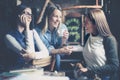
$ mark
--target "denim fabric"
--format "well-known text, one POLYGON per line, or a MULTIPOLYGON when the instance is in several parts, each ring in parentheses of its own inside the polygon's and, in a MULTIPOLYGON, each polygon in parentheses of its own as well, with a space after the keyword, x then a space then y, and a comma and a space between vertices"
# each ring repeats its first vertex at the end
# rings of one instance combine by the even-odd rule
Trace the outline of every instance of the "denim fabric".
MULTIPOLYGON (((40 29, 39 28, 35 28, 35 29, 38 33, 41 39, 46 46, 50 54, 52 49, 56 49, 60 47, 61 43, 61 39, 62 38, 58 37, 57 30, 55 30, 52 32, 48 29, 45 34, 42 34, 40 29)), ((55 69, 58 70, 60 69, 60 56, 58 53, 56 56, 56 62, 55 69)))
MULTIPOLYGON (((8 64, 10 64, 10 65, 8 65, 9 67, 8 67, 9 69, 19 69, 19 68, 23 68, 25 64, 25 60, 22 55, 20 54, 21 49, 17 48, 19 50, 19 52, 14 51, 13 49, 17 49, 13 47, 13 49, 10 49, 8 48, 9 51, 7 52, 8 53, 7 55, 9 56, 8 58, 11 59, 8 61, 8 64)), ((25 36, 24 33, 21 33, 17 29, 15 29, 9 32, 8 35, 11 35, 12 37, 15 38, 16 42, 18 42, 18 43, 22 47, 22 49, 26 49, 26 42, 25 42, 25 36)), ((35 40, 34 40, 35 51, 39 51, 37 46, 35 40)), ((7 46, 9 43, 7 43, 7 46)), ((9 46, 9 47, 12 47, 12 46, 9 46)), ((16 44, 17 47, 17 44, 16 44)), ((13 42, 14 43, 14 42, 13 42)), ((10 43, 11 44, 11 43, 10 43)), ((15 45, 15 44, 14 44, 15 45)))
POLYGON ((13 30, 9 33, 7 34, 9 34, 15 38, 20 44, 24 49, 26 45, 25 44, 25 38, 24 34, 20 33, 16 28, 15 30, 13 30))
MULTIPOLYGON (((10 50, 9 53, 11 54, 8 54, 10 58, 10 60, 8 62, 9 65, 10 63, 9 68, 10 69, 18 69, 24 66, 25 62, 23 58, 20 54, 16 53, 15 52, 10 50)), ((14 30, 12 30, 12 31, 7 34, 9 34, 15 38, 24 49, 26 45, 25 44, 25 39, 23 38, 25 38, 24 34, 22 34, 16 29, 14 30)), ((9 58, 8 57, 8 59, 9 59, 9 58)))
POLYGON ((57 31, 56 30, 52 32, 48 30, 47 31, 44 35, 42 34, 40 34, 40 36, 43 41, 47 47, 50 53, 52 52, 50 52, 52 48, 53 49, 54 49, 59 47, 61 43, 61 40, 59 36, 58 38, 57 31))
POLYGON ((61 64, 60 63, 61 57, 58 53, 56 56, 56 61, 55 70, 60 71, 61 70, 60 66, 61 64))
MULTIPOLYGON (((58 36, 57 29, 55 29, 52 33, 49 29, 46 31, 47 32, 43 34, 40 28, 36 27, 35 29, 38 33, 44 44, 45 44, 49 51, 50 54, 52 49, 56 49, 59 48, 62 42, 62 38, 58 36)), ((55 68, 56 70, 60 70, 60 60, 61 58, 59 54, 57 54, 56 57, 56 63, 55 68)), ((63 24, 60 26, 65 28, 66 26, 63 24)))

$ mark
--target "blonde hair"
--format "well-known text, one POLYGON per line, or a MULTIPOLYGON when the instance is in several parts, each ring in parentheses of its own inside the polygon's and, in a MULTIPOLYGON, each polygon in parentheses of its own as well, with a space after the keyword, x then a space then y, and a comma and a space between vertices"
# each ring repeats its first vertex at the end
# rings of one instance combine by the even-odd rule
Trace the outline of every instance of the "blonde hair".
POLYGON ((51 1, 49 4, 48 2, 48 5, 45 11, 44 15, 43 19, 44 17, 43 21, 43 25, 42 28, 43 26, 42 30, 42 34, 43 34, 47 31, 49 23, 48 25, 48 21, 50 16, 51 16, 55 9, 56 9, 62 12, 62 10, 60 6, 60 5, 52 3, 51 1))
POLYGON ((101 36, 107 36, 112 35, 112 34, 109 27, 108 23, 106 19, 106 17, 103 11, 104 10, 98 9, 94 9, 90 10, 90 11, 87 16, 91 21, 92 23, 96 25, 98 32, 101 36))
MULTIPOLYGON (((46 16, 44 22, 45 20, 45 22, 42 29, 42 34, 43 34, 47 31, 49 23, 48 21, 48 19, 49 21, 48 16, 46 16)), ((57 28, 57 31, 60 26, 61 22, 60 22, 57 28)))
POLYGON ((42 33, 43 34, 47 31, 48 27, 48 17, 46 16, 45 18, 45 22, 43 26, 42 33))

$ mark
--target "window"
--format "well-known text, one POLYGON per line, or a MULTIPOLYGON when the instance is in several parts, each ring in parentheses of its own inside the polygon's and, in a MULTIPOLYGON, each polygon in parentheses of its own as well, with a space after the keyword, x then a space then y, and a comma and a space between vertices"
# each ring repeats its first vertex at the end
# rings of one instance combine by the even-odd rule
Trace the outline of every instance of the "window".
POLYGON ((83 31, 83 27, 82 24, 83 26, 82 21, 82 15, 79 13, 71 13, 65 16, 65 23, 68 29, 69 33, 69 37, 68 42, 71 43, 77 44, 75 43, 80 44, 81 44, 83 39, 81 38, 83 38, 82 34, 83 36, 82 29, 83 31))

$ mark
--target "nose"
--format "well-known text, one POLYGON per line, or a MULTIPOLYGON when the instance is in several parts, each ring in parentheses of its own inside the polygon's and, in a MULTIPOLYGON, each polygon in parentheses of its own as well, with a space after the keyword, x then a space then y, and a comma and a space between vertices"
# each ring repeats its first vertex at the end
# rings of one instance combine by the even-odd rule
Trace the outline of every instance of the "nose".
POLYGON ((84 22, 84 27, 87 27, 89 25, 87 21, 84 22))
POLYGON ((61 18, 59 17, 57 17, 57 21, 60 22, 61 22, 61 18))
POLYGON ((87 24, 84 22, 83 26, 84 24, 84 28, 85 28, 87 24))

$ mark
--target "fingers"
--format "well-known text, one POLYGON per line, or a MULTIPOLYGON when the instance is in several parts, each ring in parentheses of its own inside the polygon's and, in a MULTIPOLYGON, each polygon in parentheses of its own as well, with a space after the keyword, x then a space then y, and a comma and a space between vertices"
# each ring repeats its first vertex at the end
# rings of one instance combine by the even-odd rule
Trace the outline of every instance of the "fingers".
POLYGON ((23 13, 20 17, 21 22, 25 27, 29 27, 31 20, 31 18, 30 18, 24 14, 23 13))
POLYGON ((77 63, 76 66, 81 69, 84 68, 82 64, 81 63, 77 63))
POLYGON ((78 71, 83 72, 87 72, 89 70, 87 68, 83 67, 84 66, 80 63, 77 63, 76 66, 78 69, 78 71))
POLYGON ((64 38, 68 39, 69 35, 68 29, 67 31, 66 29, 63 33, 63 38, 64 38))
POLYGON ((22 54, 25 54, 26 52, 25 48, 24 50, 23 48, 21 51, 22 54))
POLYGON ((85 72, 89 71, 88 70, 87 68, 81 68, 80 71, 85 72))
POLYGON ((26 63, 27 63, 33 59, 31 58, 30 58, 28 54, 22 54, 23 57, 26 63))
POLYGON ((30 53, 28 54, 23 54, 21 55, 25 58, 23 59, 34 59, 35 58, 35 54, 34 53, 30 53))
POLYGON ((61 49, 62 51, 61 52, 67 55, 70 55, 72 52, 71 48, 70 50, 69 47, 66 46, 61 49))

